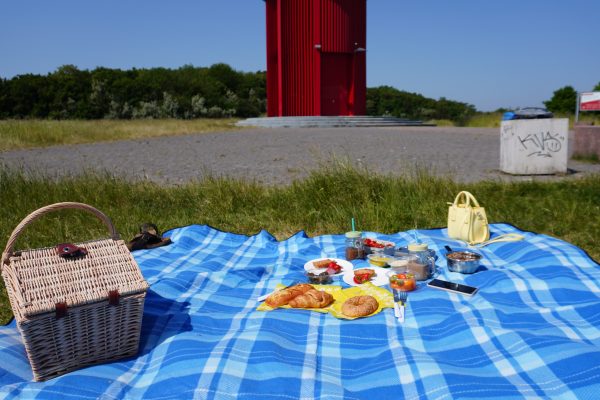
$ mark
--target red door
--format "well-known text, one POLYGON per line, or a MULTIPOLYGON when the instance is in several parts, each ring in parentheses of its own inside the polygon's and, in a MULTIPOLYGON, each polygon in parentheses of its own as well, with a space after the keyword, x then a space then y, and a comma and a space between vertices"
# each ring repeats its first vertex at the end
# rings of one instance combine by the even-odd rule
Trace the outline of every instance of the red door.
POLYGON ((344 53, 322 53, 321 60, 321 115, 330 116, 351 115, 350 96, 353 61, 352 54, 344 53))

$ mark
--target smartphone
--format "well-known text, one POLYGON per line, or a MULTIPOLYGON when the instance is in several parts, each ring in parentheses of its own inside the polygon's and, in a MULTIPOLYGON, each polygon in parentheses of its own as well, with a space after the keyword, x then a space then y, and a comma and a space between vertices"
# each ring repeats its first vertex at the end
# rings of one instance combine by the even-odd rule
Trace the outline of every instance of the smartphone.
POLYGON ((459 293, 464 295, 471 296, 475 294, 478 289, 475 287, 470 286, 452 282, 442 280, 438 279, 432 279, 427 285, 427 286, 438 289, 445 290, 450 292, 459 293))

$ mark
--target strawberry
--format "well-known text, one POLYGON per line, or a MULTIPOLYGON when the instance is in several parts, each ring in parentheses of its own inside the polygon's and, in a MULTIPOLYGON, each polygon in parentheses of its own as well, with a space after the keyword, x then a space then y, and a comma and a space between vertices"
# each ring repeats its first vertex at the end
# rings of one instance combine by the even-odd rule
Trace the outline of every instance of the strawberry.
POLYGON ((334 261, 331 261, 328 266, 328 270, 331 269, 335 271, 335 273, 337 273, 341 271, 342 267, 339 265, 334 261))

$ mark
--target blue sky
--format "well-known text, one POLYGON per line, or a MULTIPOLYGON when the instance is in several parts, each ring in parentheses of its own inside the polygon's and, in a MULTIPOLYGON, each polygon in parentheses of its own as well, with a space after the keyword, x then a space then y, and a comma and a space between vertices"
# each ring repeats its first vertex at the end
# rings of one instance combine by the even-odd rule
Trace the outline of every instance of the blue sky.
MULTIPOLYGON (((493 110, 499 107, 538 106, 551 97, 554 90, 569 84, 579 91, 591 90, 600 80, 600 0, 411 0, 368 0, 367 45, 367 86, 388 85, 434 98, 444 97, 473 104, 480 110, 493 110)), ((17 74, 49 72, 64 64, 73 64, 83 69, 92 69, 98 66, 121 68, 165 67, 176 68, 186 64, 201 66, 224 62, 241 71, 265 70, 265 14, 263 0, 115 1, 55 0, 51 1, 11 0, 0 5, 0 77, 9 78, 17 74)))

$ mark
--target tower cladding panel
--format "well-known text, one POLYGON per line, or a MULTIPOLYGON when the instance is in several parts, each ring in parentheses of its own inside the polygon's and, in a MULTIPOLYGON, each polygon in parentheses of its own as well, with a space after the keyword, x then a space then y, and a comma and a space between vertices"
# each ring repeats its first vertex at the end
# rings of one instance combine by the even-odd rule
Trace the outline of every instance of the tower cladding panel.
POLYGON ((266 0, 267 42, 267 116, 365 115, 366 108, 366 0, 266 0))

